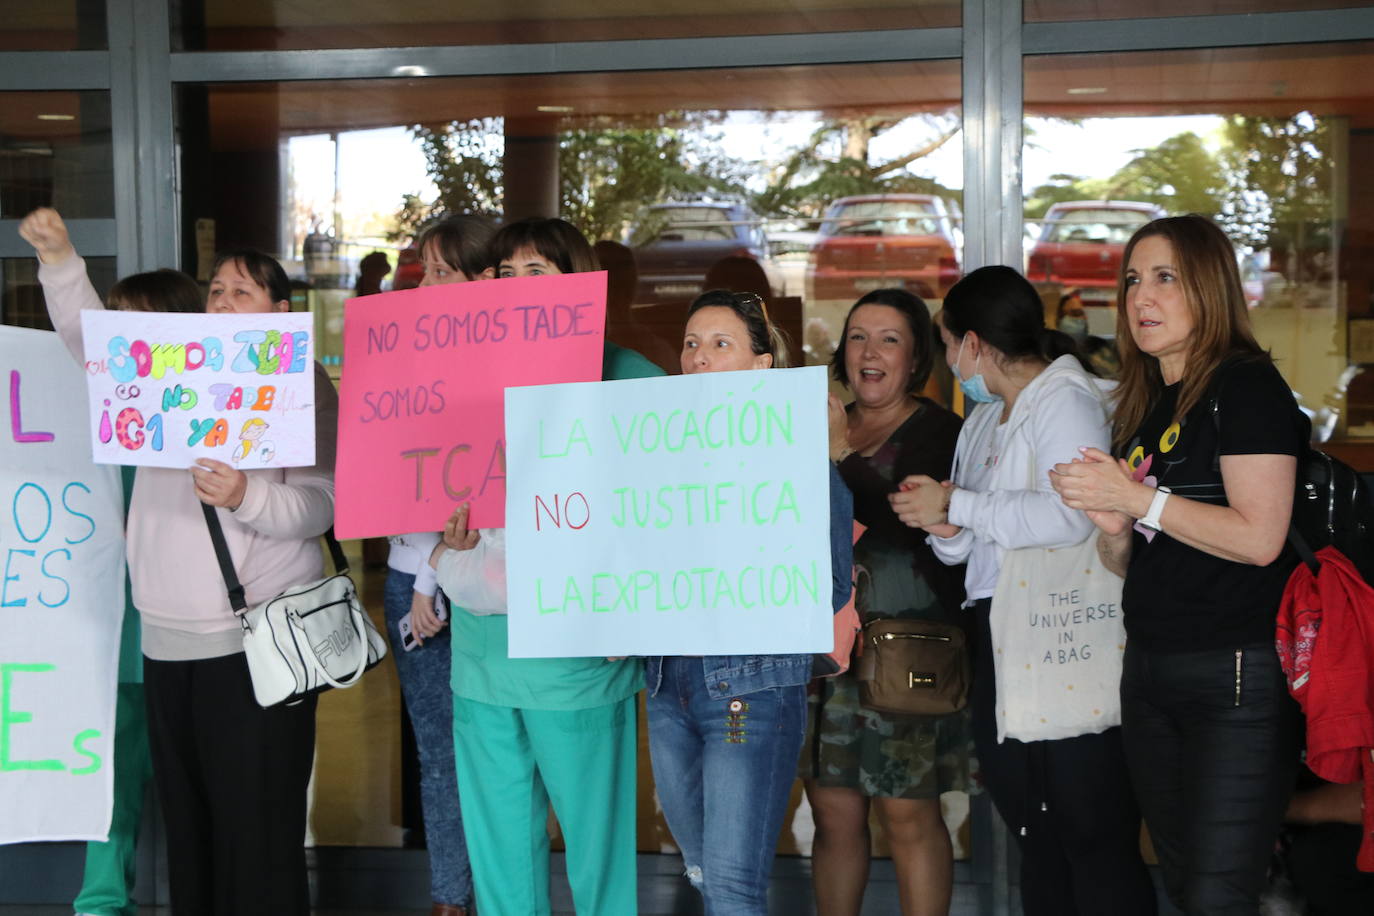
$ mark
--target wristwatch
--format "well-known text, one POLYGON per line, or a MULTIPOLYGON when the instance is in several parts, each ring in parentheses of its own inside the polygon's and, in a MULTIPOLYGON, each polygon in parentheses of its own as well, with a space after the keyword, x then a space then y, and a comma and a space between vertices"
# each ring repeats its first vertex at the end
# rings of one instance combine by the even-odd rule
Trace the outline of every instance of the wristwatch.
POLYGON ((1171 493, 1170 487, 1158 486, 1156 490, 1146 515, 1139 519, 1139 523, 1146 528, 1156 531, 1162 531, 1160 520, 1164 506, 1171 493))

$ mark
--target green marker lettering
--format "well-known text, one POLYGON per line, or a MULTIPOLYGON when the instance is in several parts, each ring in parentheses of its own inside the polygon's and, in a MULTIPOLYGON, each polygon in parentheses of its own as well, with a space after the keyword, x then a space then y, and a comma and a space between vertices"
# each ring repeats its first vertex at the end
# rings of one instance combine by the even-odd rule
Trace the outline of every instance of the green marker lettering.
POLYGON ((27 770, 50 771, 64 770, 65 766, 59 761, 54 759, 32 760, 11 760, 11 726, 32 722, 32 714, 25 711, 13 710, 10 705, 12 696, 13 676, 18 673, 42 673, 55 670, 55 664, 5 664, 0 666, 0 772, 22 771, 27 770))
POLYGON ((87 766, 70 769, 71 775, 85 775, 96 772, 102 767, 102 757, 82 746, 85 742, 99 738, 101 734, 97 729, 86 729, 77 734, 73 741, 73 748, 79 754, 89 758, 91 762, 87 766))

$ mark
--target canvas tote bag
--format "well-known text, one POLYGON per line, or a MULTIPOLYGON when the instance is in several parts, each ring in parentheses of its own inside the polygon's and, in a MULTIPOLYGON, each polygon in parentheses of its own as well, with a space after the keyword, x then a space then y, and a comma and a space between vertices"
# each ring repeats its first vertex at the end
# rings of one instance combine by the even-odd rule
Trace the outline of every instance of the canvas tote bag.
MULTIPOLYGON (((1022 741, 1051 740, 1101 732, 1121 723, 1119 688, 1126 637, 1121 607, 1122 579, 1103 566, 1097 551, 1097 529, 1081 544, 1064 548, 1025 548, 1005 551, 991 606, 990 625, 997 688, 996 713, 998 743, 1009 737, 1022 741)), ((1028 472, 1027 488, 1035 487, 1036 463, 1032 454, 1028 472)))

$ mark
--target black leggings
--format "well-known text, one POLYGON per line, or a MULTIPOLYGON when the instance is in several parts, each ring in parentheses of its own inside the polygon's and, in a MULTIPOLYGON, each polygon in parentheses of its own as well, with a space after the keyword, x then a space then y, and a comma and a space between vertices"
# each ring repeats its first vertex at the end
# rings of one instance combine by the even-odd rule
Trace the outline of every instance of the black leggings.
POLYGON ((1122 687, 1124 745, 1132 777, 1172 901, 1187 914, 1255 914, 1284 809, 1293 789, 1299 752, 1299 708, 1289 696, 1273 643, 1218 650, 1159 654, 1129 642, 1125 654, 1122 687))
POLYGON ((979 625, 973 697, 974 729, 980 768, 994 802, 1016 839, 1021 853, 1021 893, 1023 913, 1029 916, 1152 916, 1157 912, 1153 885, 1140 853, 1140 814, 1130 786, 1119 728, 1073 738, 1025 743, 1009 738, 997 744, 995 717, 996 690, 988 621, 990 599, 980 600, 974 605, 979 625))

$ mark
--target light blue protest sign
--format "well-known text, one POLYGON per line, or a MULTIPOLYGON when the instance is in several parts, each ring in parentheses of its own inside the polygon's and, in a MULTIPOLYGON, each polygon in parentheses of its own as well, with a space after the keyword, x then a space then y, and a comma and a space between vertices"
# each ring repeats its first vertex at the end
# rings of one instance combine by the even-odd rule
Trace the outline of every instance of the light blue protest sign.
POLYGON ((830 650, 832 638, 825 369, 810 367, 506 389, 507 445, 507 577, 511 657, 805 653, 830 650))

